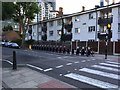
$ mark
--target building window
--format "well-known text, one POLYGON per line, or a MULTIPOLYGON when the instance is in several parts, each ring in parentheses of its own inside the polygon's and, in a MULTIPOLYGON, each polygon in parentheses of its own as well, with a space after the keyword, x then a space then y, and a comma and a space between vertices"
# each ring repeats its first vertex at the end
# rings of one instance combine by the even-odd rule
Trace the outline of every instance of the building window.
POLYGON ((92 26, 88 27, 88 32, 92 32, 95 31, 95 26, 92 26))
POLYGON ((75 33, 80 33, 80 28, 75 28, 75 33))
POLYGON ((120 32, 120 23, 118 23, 118 32, 120 32))
POLYGON ((79 16, 76 16, 75 18, 75 22, 80 21, 79 16))
POLYGON ((41 35, 41 32, 38 32, 39 35, 41 35))
POLYGON ((62 20, 57 20, 57 24, 58 26, 62 25, 62 20))
POLYGON ((52 27, 53 25, 53 21, 51 21, 50 23, 49 21, 49 26, 52 27))
POLYGON ((89 15, 89 19, 93 19, 93 13, 90 13, 89 15))
POLYGON ((120 7, 118 10, 118 14, 120 15, 120 7))
POLYGON ((53 31, 49 31, 49 36, 53 36, 53 31))
POLYGON ((60 35, 61 35, 61 30, 57 30, 57 34, 60 35))

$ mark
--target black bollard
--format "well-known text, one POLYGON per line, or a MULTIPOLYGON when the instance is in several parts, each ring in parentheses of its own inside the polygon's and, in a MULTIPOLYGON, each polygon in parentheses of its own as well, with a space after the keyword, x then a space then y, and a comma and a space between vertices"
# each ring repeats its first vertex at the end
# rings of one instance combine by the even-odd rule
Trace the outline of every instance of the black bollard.
POLYGON ((16 56, 16 52, 14 50, 13 53, 13 70, 16 70, 17 68, 16 56))
POLYGON ((72 49, 72 54, 74 54, 74 49, 72 49))
POLYGON ((67 52, 67 54, 70 54, 70 51, 68 47, 67 52))

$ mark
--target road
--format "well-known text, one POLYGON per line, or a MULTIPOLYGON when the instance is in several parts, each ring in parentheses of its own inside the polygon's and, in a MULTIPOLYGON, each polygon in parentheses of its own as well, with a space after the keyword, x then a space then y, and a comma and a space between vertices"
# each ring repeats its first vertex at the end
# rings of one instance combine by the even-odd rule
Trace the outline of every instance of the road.
MULTIPOLYGON (((95 88, 95 90, 101 90, 104 88, 110 89, 113 90, 112 88, 118 88, 118 84, 120 81, 120 77, 119 79, 120 74, 120 70, 119 72, 120 67, 120 63, 118 61, 117 63, 117 58, 113 59, 110 58, 106 60, 105 61, 104 56, 87 57, 83 56, 78 56, 65 54, 53 53, 53 52, 29 50, 17 49, 5 48, 5 46, 2 50, 3 59, 3 63, 7 63, 12 64, 12 53, 14 49, 16 51, 17 63, 22 66, 22 65, 26 65, 31 68, 45 74, 55 78, 58 79, 82 89, 85 90, 88 88, 95 88)), ((3 64, 3 68, 4 66, 6 64, 3 64)), ((114 89, 117 90, 119 89, 114 89)))

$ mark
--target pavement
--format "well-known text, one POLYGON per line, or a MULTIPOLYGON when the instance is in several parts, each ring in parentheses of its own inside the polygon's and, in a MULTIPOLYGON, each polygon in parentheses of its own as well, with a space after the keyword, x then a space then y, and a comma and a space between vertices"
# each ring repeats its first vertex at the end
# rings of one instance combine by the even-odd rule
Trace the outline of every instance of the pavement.
POLYGON ((40 90, 43 89, 47 88, 50 89, 59 89, 57 88, 64 90, 69 90, 77 88, 71 85, 56 79, 46 75, 38 72, 27 67, 20 67, 16 70, 12 70, 12 68, 2 68, 2 86, 5 88, 2 90, 5 90, 9 88, 11 88, 11 90, 15 90, 19 88, 23 90, 27 88, 30 88, 35 89, 35 88, 40 90))

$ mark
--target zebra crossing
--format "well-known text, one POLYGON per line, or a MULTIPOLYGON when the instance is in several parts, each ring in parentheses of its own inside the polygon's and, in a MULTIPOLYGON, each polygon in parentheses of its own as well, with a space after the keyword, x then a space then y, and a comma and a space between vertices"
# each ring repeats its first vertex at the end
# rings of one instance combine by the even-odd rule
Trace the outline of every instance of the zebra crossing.
POLYGON ((64 75, 64 77, 74 80, 76 80, 80 82, 81 82, 94 86, 105 89, 109 89, 111 88, 115 90, 120 90, 120 87, 119 89, 118 84, 119 83, 120 81, 120 69, 119 71, 120 67, 120 63, 117 62, 107 61, 106 62, 97 64, 98 65, 93 65, 90 67, 86 67, 78 70, 80 71, 77 73, 76 72, 72 73, 73 72, 64 75), (82 72, 86 74, 87 75, 82 74, 84 75, 80 74, 80 72, 82 72), (101 78, 107 79, 105 80, 101 80, 101 78), (118 82, 117 84, 113 82, 118 82), (91 76, 92 74, 93 76, 92 78, 91 76), (94 76, 95 76, 97 77, 94 78, 94 76))

